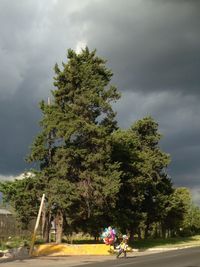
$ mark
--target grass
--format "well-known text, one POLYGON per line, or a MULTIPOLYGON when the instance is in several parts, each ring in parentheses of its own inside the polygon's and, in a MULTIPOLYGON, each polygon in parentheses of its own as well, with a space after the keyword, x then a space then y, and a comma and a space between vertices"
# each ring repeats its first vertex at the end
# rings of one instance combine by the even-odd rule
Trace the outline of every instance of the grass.
MULTIPOLYGON (((171 248, 175 247, 194 246, 200 246, 200 235, 195 235, 197 236, 187 237, 181 237, 162 239, 155 239, 139 240, 135 240, 131 245, 130 243, 131 247, 132 247, 136 249, 143 250, 151 248, 171 248)), ((94 241, 90 236, 81 235, 77 234, 72 236, 73 244, 103 244, 103 241, 101 240, 94 241)), ((68 239, 64 239, 63 242, 67 243, 71 243, 68 239)))
MULTIPOLYGON (((139 249, 160 248, 162 247, 167 248, 179 247, 188 246, 200 246, 200 235, 194 235, 196 236, 184 237, 169 238, 163 239, 154 239, 140 240, 136 240, 131 244, 130 245, 134 248, 139 249)), ((81 234, 76 234, 72 236, 71 237, 73 241, 72 244, 103 244, 103 241, 101 240, 94 241, 94 239, 90 237, 92 236, 81 234)), ((63 240, 63 242, 70 243, 68 238, 67 238, 63 240)))
POLYGON ((136 241, 132 243, 132 247, 138 249, 160 248, 162 247, 165 248, 181 247, 186 246, 200 246, 200 235, 195 235, 197 236, 187 237, 181 237, 162 239, 154 239, 140 240, 136 240, 136 241))
POLYGON ((23 246, 27 244, 29 244, 30 241, 24 238, 18 237, 12 237, 7 241, 0 241, 0 250, 5 250, 15 248, 19 248, 17 247, 23 246))
MULTIPOLYGON (((136 240, 131 244, 130 244, 133 248, 141 250, 144 250, 152 248, 172 248, 176 247, 195 246, 200 246, 200 235, 195 235, 197 236, 187 237, 168 238, 166 239, 154 239, 140 240, 136 240)), ((30 243, 30 240, 18 237, 14 237, 9 240, 10 241, 4 242, 0 242, 0 250, 6 250, 4 249, 14 248, 25 245, 30 243)), ((95 240, 88 236, 81 236, 77 235, 70 238, 74 239, 73 240, 72 244, 103 244, 102 240, 93 241, 95 240)), ((35 244, 40 244, 44 243, 43 240, 37 239, 35 244)), ((69 239, 67 238, 62 241, 65 243, 71 243, 69 239)))
MULTIPOLYGON (((157 248, 162 248, 160 247, 167 248, 179 247, 188 246, 200 246, 200 235, 194 235, 196 236, 186 237, 181 237, 162 239, 154 239, 140 240, 136 240, 131 244, 130 245, 134 248, 142 250, 142 249, 157 248)), ((64 243, 75 244, 103 244, 103 240, 97 240, 95 241, 91 236, 87 235, 78 234, 74 234, 74 235, 69 238, 70 237, 64 237, 62 242, 64 243)))

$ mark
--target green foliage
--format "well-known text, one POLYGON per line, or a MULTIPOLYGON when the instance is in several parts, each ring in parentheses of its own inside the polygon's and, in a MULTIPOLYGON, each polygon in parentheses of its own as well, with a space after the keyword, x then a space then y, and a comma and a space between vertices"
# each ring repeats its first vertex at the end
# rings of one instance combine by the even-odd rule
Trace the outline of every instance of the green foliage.
MULTIPOLYGON (((176 190, 176 194, 178 199, 177 208, 175 207, 176 209, 180 210, 182 206, 182 219, 180 223, 179 222, 181 230, 180 233, 182 236, 186 236, 198 233, 200 232, 200 208, 197 206, 192 202, 192 198, 190 190, 187 188, 177 188, 176 190)), ((176 222, 174 222, 173 227, 175 223, 176 222)))
POLYGON ((163 214, 162 223, 163 230, 170 229, 171 233, 175 236, 176 235, 185 228, 186 228, 188 217, 190 211, 191 201, 191 196, 190 191, 186 188, 182 187, 180 188, 176 188, 173 193, 174 194, 171 194, 166 203, 165 209, 165 213, 163 214))
POLYGON ((160 150, 159 143, 161 136, 158 132, 158 125, 151 117, 147 117, 136 122, 131 128, 126 131, 118 131, 114 133, 113 159, 119 161, 121 165, 121 169, 123 173, 121 177, 121 182, 122 186, 118 195, 118 215, 123 220, 118 220, 122 228, 130 231, 138 229, 143 221, 145 224, 148 232, 150 224, 161 219, 163 206, 165 205, 166 200, 173 190, 171 181, 167 176, 165 169, 168 165, 170 160, 168 155, 160 150))
POLYGON ((170 161, 169 155, 162 151, 159 145, 161 135, 158 130, 158 123, 150 116, 137 121, 127 130, 118 129, 115 114, 112 108, 112 103, 118 100, 120 95, 115 87, 110 84, 113 73, 106 66, 106 61, 96 55, 96 51, 91 51, 86 47, 79 55, 72 50, 68 50, 67 62, 62 64, 61 69, 56 63, 55 68, 54 87, 51 103, 40 102, 40 108, 42 112, 41 130, 31 146, 31 152, 27 159, 30 162, 35 162, 39 169, 34 171, 34 176, 17 181, 1 183, 0 188, 4 195, 5 201, 9 201, 16 211, 20 219, 26 227, 29 221, 36 216, 42 194, 45 193, 46 199, 45 208, 47 225, 43 226, 48 239, 51 219, 55 219, 60 227, 60 241, 63 227, 66 234, 80 231, 98 237, 100 229, 109 224, 117 226, 124 233, 128 230, 132 237, 134 232, 141 236, 142 230, 147 238, 149 232, 153 233, 153 227, 158 231, 161 227, 163 233, 169 229, 175 233, 181 227, 193 229, 199 229, 198 221, 200 212, 198 208, 191 206, 191 200, 188 191, 182 188, 174 190, 166 171, 170 161), (191 213, 193 218, 191 223, 191 213))
POLYGON ((199 233, 200 233, 200 207, 195 205, 192 203, 190 207, 189 211, 186 218, 185 219, 185 227, 190 228, 192 234, 199 233))
POLYGON ((3 194, 3 198, 4 202, 8 203, 15 209, 17 216, 19 220, 22 224, 23 228, 27 229, 28 226, 30 221, 37 215, 39 204, 39 193, 36 185, 38 180, 34 177, 26 177, 25 179, 19 180, 3 182, 0 183, 0 190, 3 194))
POLYGON ((106 68, 104 60, 96 56, 96 51, 90 52, 87 47, 80 54, 76 54, 73 50, 68 50, 68 62, 63 64, 62 71, 56 63, 55 70, 54 85, 56 89, 52 91, 53 100, 50 105, 42 101, 40 106, 43 113, 43 118, 40 124, 42 129, 40 133, 36 138, 32 146, 31 153, 29 157, 29 161, 40 162, 40 169, 39 176, 48 200, 48 206, 51 207, 55 203, 58 210, 62 211, 66 221, 66 225, 74 225, 75 228, 96 228, 96 222, 109 208, 115 206, 115 198, 120 186, 119 181, 120 173, 118 164, 111 161, 111 139, 110 135, 116 128, 115 114, 112 109, 111 103, 117 100, 120 96, 115 87, 109 85, 112 76, 112 72, 106 68))

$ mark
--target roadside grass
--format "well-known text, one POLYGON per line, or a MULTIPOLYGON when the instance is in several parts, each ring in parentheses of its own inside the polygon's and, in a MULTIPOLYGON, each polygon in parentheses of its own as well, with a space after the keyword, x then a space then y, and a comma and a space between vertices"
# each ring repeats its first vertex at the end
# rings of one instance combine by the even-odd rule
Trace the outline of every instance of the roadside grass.
POLYGON ((93 237, 88 234, 80 233, 76 233, 78 234, 74 234, 69 236, 64 236, 62 240, 62 242, 66 243, 75 244, 101 244, 104 242, 100 239, 94 240, 94 237, 93 237))
MULTIPOLYGON (((190 246, 200 246, 200 235, 194 235, 196 236, 182 237, 178 237, 162 239, 161 238, 153 239, 140 240, 136 240, 132 243, 130 243, 131 247, 142 250, 142 249, 157 248, 162 248, 160 247, 167 248, 179 247, 190 246)), ((69 237, 65 237, 62 241, 66 243, 79 244, 103 244, 103 240, 96 240, 96 241, 89 235, 80 234, 76 234, 69 237)))
POLYGON ((6 241, 0 241, 0 250, 4 250, 8 249, 17 248, 23 246, 25 246, 29 244, 30 240, 26 239, 28 238, 18 237, 10 237, 12 238, 8 238, 10 239, 6 241))
MULTIPOLYGON (((140 240, 136 240, 132 243, 130 243, 130 246, 134 249, 145 250, 153 248, 172 248, 177 247, 196 246, 200 246, 200 235, 194 235, 196 236, 186 237, 181 237, 162 239, 154 239, 140 240)), ((66 236, 64 237, 62 241, 63 243, 74 244, 103 244, 103 240, 97 240, 95 241, 91 236, 87 235, 76 234, 78 235, 66 236)), ((5 242, 0 241, 0 250, 3 250, 11 248, 16 248, 22 246, 31 244, 30 243, 30 239, 23 238, 17 237, 12 237, 11 239, 6 242, 4 241, 5 242)), ((41 238, 37 238, 35 244, 43 244, 44 242, 41 238)))
POLYGON ((195 235, 197 236, 185 237, 181 237, 162 239, 156 239, 138 240, 135 241, 131 244, 130 244, 132 247, 140 250, 144 249, 157 248, 172 248, 176 247, 193 246, 200 246, 200 235, 195 235))
MULTIPOLYGON (((136 248, 134 249, 139 249, 160 248, 162 247, 167 248, 179 247, 188 246, 200 246, 200 235, 194 235, 196 236, 184 237, 180 237, 161 239, 161 238, 156 239, 136 240, 132 243, 130 243, 131 247, 136 248)), ((62 240, 63 243, 74 244, 103 244, 103 243, 102 239, 94 240, 94 238, 89 235, 81 234, 82 233, 78 234, 75 234, 71 236, 64 236, 62 240)), ((44 243, 42 239, 37 239, 35 244, 40 244, 44 243)), ((52 239, 53 243, 55 241, 53 237, 52 239)))
MULTIPOLYGON (((180 237, 161 239, 156 239, 136 240, 130 244, 131 247, 136 249, 143 250, 153 248, 162 248, 160 247, 167 248, 181 247, 190 246, 200 246, 200 235, 194 235, 196 236, 184 237, 180 237)), ((78 234, 70 237, 65 237, 63 240, 64 243, 79 244, 103 244, 103 240, 97 240, 95 241, 91 236, 87 235, 85 235, 78 234)))

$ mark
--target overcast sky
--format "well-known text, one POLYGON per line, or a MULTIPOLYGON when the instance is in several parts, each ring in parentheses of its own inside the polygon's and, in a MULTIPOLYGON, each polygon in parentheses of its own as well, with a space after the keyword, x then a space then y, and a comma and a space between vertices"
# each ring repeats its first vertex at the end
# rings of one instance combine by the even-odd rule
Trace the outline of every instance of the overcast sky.
POLYGON ((66 61, 66 52, 68 48, 78 50, 86 45, 91 49, 96 48, 98 55, 108 60, 108 65, 112 70, 114 74, 113 82, 122 94, 122 99, 113 107, 117 110, 119 126, 127 129, 131 124, 147 115, 151 115, 159 124, 159 128, 164 137, 161 144, 163 150, 170 153, 172 160, 168 171, 172 178, 173 183, 178 186, 186 186, 191 187, 195 201, 200 200, 200 107, 199 103, 200 99, 200 1, 195 0, 75 0, 0 0, 0 127, 0 179, 9 179, 20 174, 29 167, 24 160, 30 146, 39 129, 38 123, 41 115, 37 104, 42 99, 46 100, 52 88, 53 67, 56 62, 60 65, 62 61, 66 61))

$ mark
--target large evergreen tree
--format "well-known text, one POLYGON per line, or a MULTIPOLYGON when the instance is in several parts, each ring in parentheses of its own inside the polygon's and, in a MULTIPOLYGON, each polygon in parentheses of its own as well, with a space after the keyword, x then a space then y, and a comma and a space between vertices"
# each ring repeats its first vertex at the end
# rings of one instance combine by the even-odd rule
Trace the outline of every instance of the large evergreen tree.
POLYGON ((40 106, 44 116, 41 122, 42 130, 33 143, 29 160, 40 163, 40 180, 43 184, 43 188, 46 193, 49 208, 54 207, 55 216, 58 220, 59 235, 56 241, 61 242, 61 236, 64 220, 67 225, 72 224, 77 227, 81 228, 96 229, 96 225, 97 217, 102 222, 103 215, 109 214, 109 210, 115 203, 115 197, 120 185, 119 180, 120 172, 117 164, 111 161, 111 134, 116 128, 115 114, 112 109, 111 103, 119 98, 119 94, 115 87, 109 85, 113 73, 105 67, 105 61, 96 56, 96 51, 90 52, 87 47, 79 55, 72 50, 68 50, 68 62, 63 64, 61 70, 56 63, 55 70, 55 84, 56 89, 52 91, 53 98, 50 105, 43 101, 40 106), (60 190, 66 188, 66 193, 60 194, 60 190))

